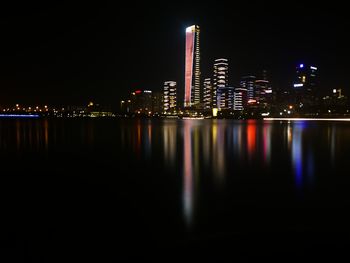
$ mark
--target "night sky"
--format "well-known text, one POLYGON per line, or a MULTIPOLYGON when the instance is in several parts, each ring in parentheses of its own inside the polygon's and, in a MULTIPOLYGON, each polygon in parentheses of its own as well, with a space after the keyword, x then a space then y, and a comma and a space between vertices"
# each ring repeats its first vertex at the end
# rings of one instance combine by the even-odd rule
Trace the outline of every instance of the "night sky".
POLYGON ((135 89, 161 90, 163 82, 168 79, 178 81, 179 90, 183 90, 185 27, 198 23, 201 28, 201 53, 202 79, 211 76, 213 59, 221 57, 229 58, 230 85, 237 85, 240 76, 247 74, 257 74, 263 69, 268 69, 274 88, 284 88, 290 85, 295 66, 300 63, 310 63, 318 66, 322 90, 337 88, 343 88, 346 96, 350 94, 349 65, 349 26, 347 8, 341 4, 325 5, 315 2, 307 4, 293 1, 281 2, 280 6, 272 4, 249 2, 245 4, 235 1, 228 3, 216 1, 206 2, 148 2, 143 4, 136 2, 107 4, 99 1, 94 4, 85 3, 77 4, 66 3, 54 4, 15 3, 2 6, 0 18, 1 32, 0 67, 0 106, 17 103, 27 104, 65 104, 82 105, 91 100, 108 105, 119 105, 119 100, 135 89))

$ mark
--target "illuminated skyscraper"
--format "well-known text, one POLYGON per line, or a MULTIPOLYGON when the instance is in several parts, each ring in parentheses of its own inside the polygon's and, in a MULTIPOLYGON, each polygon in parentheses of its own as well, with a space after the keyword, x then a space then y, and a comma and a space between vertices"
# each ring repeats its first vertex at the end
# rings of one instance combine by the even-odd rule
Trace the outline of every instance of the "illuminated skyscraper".
POLYGON ((213 87, 210 78, 206 78, 204 81, 203 85, 204 89, 204 94, 203 98, 204 108, 206 110, 212 109, 213 99, 213 87))
POLYGON ((228 87, 228 60, 224 58, 219 58, 221 59, 215 59, 214 64, 214 70, 213 89, 213 102, 212 106, 213 108, 217 108, 218 107, 217 103, 217 91, 219 88, 223 88, 228 87))
POLYGON ((187 27, 186 30, 185 67, 185 83, 184 106, 185 108, 194 107, 199 105, 200 101, 200 73, 201 75, 200 68, 200 59, 199 38, 200 30, 198 25, 192 25, 194 26, 187 27))
POLYGON ((164 89, 163 98, 164 112, 174 112, 176 109, 177 104, 176 87, 177 85, 175 81, 167 81, 165 82, 164 83, 164 89))

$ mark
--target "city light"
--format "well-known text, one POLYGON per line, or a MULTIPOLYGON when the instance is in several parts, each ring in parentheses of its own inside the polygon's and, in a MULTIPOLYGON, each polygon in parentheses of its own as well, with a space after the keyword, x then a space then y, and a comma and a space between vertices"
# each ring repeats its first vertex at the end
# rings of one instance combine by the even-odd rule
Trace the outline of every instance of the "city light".
POLYGON ((294 87, 303 87, 305 85, 301 83, 297 83, 299 84, 294 84, 294 87))

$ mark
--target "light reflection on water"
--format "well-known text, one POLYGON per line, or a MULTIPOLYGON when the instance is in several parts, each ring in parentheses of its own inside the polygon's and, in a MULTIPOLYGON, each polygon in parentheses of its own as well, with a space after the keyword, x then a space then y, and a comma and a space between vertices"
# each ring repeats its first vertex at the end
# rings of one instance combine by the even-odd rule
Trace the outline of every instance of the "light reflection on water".
POLYGON ((173 176, 181 179, 181 208, 184 222, 189 226, 193 225, 203 196, 209 195, 206 190, 221 192, 234 192, 233 187, 238 179, 246 180, 247 177, 252 182, 273 176, 294 182, 293 188, 297 191, 302 191, 306 188, 314 186, 318 174, 322 167, 336 167, 349 142, 347 135, 350 129, 347 125, 339 123, 276 122, 251 120, 247 121, 221 120, 129 120, 122 121, 112 120, 106 122, 75 120, 68 122, 43 119, 44 120, 22 120, 0 121, 0 150, 3 155, 13 151, 19 155, 27 150, 45 153, 50 153, 62 144, 69 149, 70 145, 87 146, 92 150, 97 146, 101 149, 107 149, 107 153, 103 158, 109 158, 108 154, 122 165, 132 159, 142 162, 155 164, 155 173, 160 172, 162 177, 173 176), (119 153, 118 157, 112 156, 114 152, 119 153), (205 191, 202 185, 206 185, 205 191))

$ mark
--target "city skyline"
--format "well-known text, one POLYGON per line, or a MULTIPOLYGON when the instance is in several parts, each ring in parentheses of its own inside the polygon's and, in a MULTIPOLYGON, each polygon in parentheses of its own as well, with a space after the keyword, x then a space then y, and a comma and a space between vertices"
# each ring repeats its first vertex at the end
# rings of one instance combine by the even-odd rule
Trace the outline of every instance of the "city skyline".
POLYGON ((51 104, 82 104, 91 100, 113 105, 132 90, 140 88, 161 91, 163 80, 170 79, 177 81, 179 90, 184 89, 183 72, 184 28, 197 23, 201 28, 201 70, 202 81, 210 72, 213 60, 225 56, 230 62, 230 83, 234 85, 244 75, 257 74, 265 68, 270 72, 274 87, 285 87, 292 83, 295 66, 301 63, 317 65, 320 69, 322 91, 335 88, 347 92, 349 88, 349 81, 347 77, 349 52, 347 48, 348 42, 345 37, 348 25, 341 6, 329 8, 321 4, 317 4, 317 12, 306 12, 314 7, 304 4, 301 9, 294 5, 288 5, 288 9, 274 12, 269 4, 250 6, 239 3, 235 10, 227 9, 225 2, 218 20, 218 14, 210 14, 211 6, 207 5, 188 4, 184 9, 181 4, 168 7, 162 5, 152 12, 143 12, 144 8, 150 11, 156 5, 152 3, 148 6, 131 7, 131 5, 116 10, 102 5, 81 7, 77 5, 51 4, 47 6, 25 5, 18 8, 9 4, 5 6, 6 14, 0 19, 5 28, 3 38, 1 58, 1 85, 3 92, 0 104, 37 104, 45 102, 51 104), (122 16, 123 12, 134 14, 134 20, 122 16), (128 41, 119 41, 122 37, 128 41))

